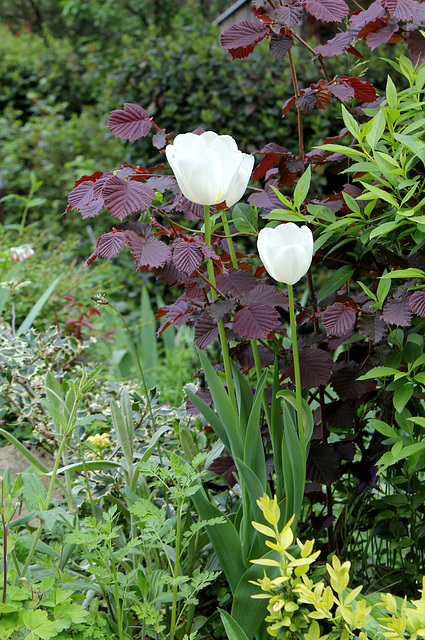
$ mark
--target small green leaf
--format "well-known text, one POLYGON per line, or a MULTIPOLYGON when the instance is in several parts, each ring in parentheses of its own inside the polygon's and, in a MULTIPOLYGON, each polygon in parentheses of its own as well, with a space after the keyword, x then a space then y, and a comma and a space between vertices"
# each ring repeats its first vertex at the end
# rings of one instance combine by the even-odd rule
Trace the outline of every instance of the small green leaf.
POLYGON ((297 209, 303 203, 307 196, 310 187, 311 177, 311 165, 309 165, 305 171, 298 181, 294 191, 294 202, 297 209))
POLYGON ((320 302, 327 297, 342 287, 352 276, 355 270, 355 268, 348 265, 344 265, 344 266, 333 272, 332 274, 321 288, 318 293, 317 301, 320 302))
POLYGON ((389 108, 395 108, 397 104, 397 90, 393 81, 391 77, 389 76, 387 77, 386 92, 386 96, 389 108))
POLYGON ((234 224, 236 228, 240 233, 257 235, 258 231, 257 218, 256 211, 250 205, 242 203, 238 203, 234 208, 232 214, 232 219, 234 224))

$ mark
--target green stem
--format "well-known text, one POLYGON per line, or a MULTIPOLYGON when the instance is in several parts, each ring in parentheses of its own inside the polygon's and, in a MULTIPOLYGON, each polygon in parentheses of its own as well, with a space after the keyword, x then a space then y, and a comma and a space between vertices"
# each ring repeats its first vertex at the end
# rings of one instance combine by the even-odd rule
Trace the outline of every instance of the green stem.
MULTIPOLYGON (((48 510, 55 483, 57 473, 62 456, 62 455, 75 422, 76 410, 78 402, 80 398, 76 395, 74 401, 69 417, 67 425, 57 452, 49 486, 44 504, 44 510, 48 510)), ((41 520, 34 536, 34 540, 29 552, 24 566, 19 578, 23 578, 32 559, 43 528, 43 524, 41 520)))
POLYGON ((227 242, 229 251, 229 254, 231 258, 232 266, 236 269, 238 269, 238 264, 234 247, 232 239, 230 236, 230 230, 225 209, 222 212, 222 221, 224 230, 227 238, 227 242))
MULTIPOLYGON (((236 411, 237 411, 237 404, 233 381, 230 356, 227 342, 223 320, 221 318, 218 323, 220 343, 221 345, 224 366, 228 392, 231 401, 236 411)), ((207 260, 207 269, 209 279, 213 286, 211 289, 211 293, 213 301, 218 300, 218 295, 216 291, 216 284, 213 263, 209 257, 207 260)), ((205 216, 205 240, 209 247, 212 248, 211 239, 211 226, 209 206, 205 204, 204 208, 205 216)))
MULTIPOLYGON (((183 502, 181 498, 179 498, 177 504, 176 538, 175 561, 173 575, 174 580, 176 581, 179 575, 180 567, 181 543, 181 514, 183 502)), ((177 616, 177 607, 178 585, 174 583, 173 588, 172 610, 171 614, 170 633, 169 640, 174 640, 177 616)))
POLYGON ((108 541, 108 548, 111 560, 113 574, 114 584, 114 597, 116 609, 117 622, 119 637, 120 640, 123 637, 122 620, 120 604, 118 584, 117 574, 117 570, 114 559, 113 554, 112 548, 110 539, 108 541))
POLYGON ((279 501, 283 499, 284 493, 283 460, 282 462, 282 444, 283 434, 282 421, 281 400, 276 395, 279 389, 279 380, 278 359, 279 347, 274 343, 274 359, 273 382, 273 393, 271 415, 271 419, 269 423, 269 429, 272 444, 276 482, 275 491, 279 501))
POLYGON ((151 421, 153 431, 155 431, 155 422, 147 386, 141 363, 137 349, 129 326, 123 315, 121 313, 112 303, 108 301, 109 306, 118 314, 125 327, 128 334, 133 352, 134 357, 136 361, 139 371, 142 383, 144 394, 145 394, 151 421))
POLYGON ((293 352, 293 359, 295 379, 295 387, 296 399, 297 413, 298 433, 302 452, 304 457, 303 463, 305 466, 306 458, 306 451, 305 434, 303 421, 302 400, 302 393, 299 360, 295 315, 295 311, 292 285, 288 285, 289 312, 290 316, 290 323, 293 352))

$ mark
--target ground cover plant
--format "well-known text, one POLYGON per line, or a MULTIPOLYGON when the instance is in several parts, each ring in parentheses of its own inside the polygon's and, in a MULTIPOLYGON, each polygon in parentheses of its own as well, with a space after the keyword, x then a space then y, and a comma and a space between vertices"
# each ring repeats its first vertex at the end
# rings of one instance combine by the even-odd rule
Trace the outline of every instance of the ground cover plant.
MULTIPOLYGON (((425 625, 422 586, 425 539, 423 474, 424 464, 424 231, 423 198, 424 166, 423 115, 425 68, 422 64, 424 4, 375 0, 368 8, 351 10, 345 2, 309 1, 305 3, 253 3, 257 17, 225 30, 220 43, 235 58, 247 59, 260 41, 267 40, 271 56, 288 62, 294 90, 283 105, 282 114, 297 113, 297 148, 287 149, 273 139, 253 154, 241 153, 232 138, 201 130, 168 132, 141 106, 130 102, 112 112, 107 125, 116 137, 129 141, 150 137, 156 149, 165 153, 161 165, 103 167, 78 180, 68 197, 67 217, 79 211, 84 219, 114 217, 84 264, 94 271, 101 258, 113 259, 129 249, 137 272, 151 273, 161 285, 179 286, 180 296, 164 305, 157 299, 158 336, 165 341, 170 328, 190 327, 202 369, 186 389, 188 404, 175 408, 162 404, 127 322, 128 346, 135 366, 128 381, 107 392, 100 368, 83 359, 63 372, 59 360, 37 359, 37 371, 45 376, 44 388, 33 390, 35 429, 56 452, 47 490, 30 472, 13 482, 6 471, 2 484, 2 638, 72 637, 151 638, 215 637, 244 638, 422 637, 425 625), (405 83, 398 87, 389 75, 381 97, 368 80, 327 72, 327 57, 360 56, 359 41, 370 47, 406 40, 411 59, 399 52, 389 63, 405 83), (308 148, 303 128, 310 115, 337 105, 343 127, 314 148, 308 148), (296 29, 303 15, 346 27, 325 43, 312 47, 296 29), (317 80, 303 88, 296 68, 296 47, 306 47, 314 57, 317 80), (338 192, 318 193, 316 176, 330 169, 340 177, 338 192), (51 500, 53 487, 59 483, 66 497, 67 509, 51 500), (13 499, 24 500, 29 513, 17 519, 13 499), (251 177, 249 203, 239 202, 251 177)), ((4 384, 21 386, 16 369, 24 351, 41 349, 33 332, 18 343, 13 321, 4 331, 4 384)), ((116 306, 100 292, 92 297, 100 314, 116 306)), ((10 393, 10 406, 25 402, 10 393)), ((0 433, 14 443, 13 435, 5 427, 0 433)), ((152 313, 145 296, 141 313, 152 313)))

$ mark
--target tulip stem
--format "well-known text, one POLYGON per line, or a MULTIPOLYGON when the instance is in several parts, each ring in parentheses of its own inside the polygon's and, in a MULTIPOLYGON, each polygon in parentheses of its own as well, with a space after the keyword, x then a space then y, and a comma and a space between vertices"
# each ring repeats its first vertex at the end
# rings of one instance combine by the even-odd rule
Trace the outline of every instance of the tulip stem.
POLYGON ((233 243, 230 232, 229 224, 227 218, 226 212, 224 209, 222 212, 222 221, 224 230, 227 240, 229 250, 229 254, 231 258, 232 266, 236 269, 238 269, 238 265, 236 255, 235 249, 233 243))
POLYGON ((299 360, 296 325, 293 291, 292 285, 288 285, 289 312, 290 316, 290 323, 293 353, 293 358, 295 381, 297 416, 298 431, 299 439, 304 458, 303 464, 305 465, 306 450, 305 435, 303 420, 302 401, 302 393, 299 360))
MULTIPOLYGON (((225 331, 223 320, 221 318, 218 322, 219 336, 222 351, 224 367, 228 393, 233 406, 237 412, 237 404, 233 381, 230 356, 225 331)), ((209 280, 212 285, 211 290, 211 294, 213 301, 218 300, 218 295, 216 289, 216 285, 213 262, 212 262, 211 258, 207 258, 207 268, 209 280)), ((208 205, 204 205, 205 231, 205 240, 210 249, 212 249, 211 236, 211 231, 210 210, 208 205)))

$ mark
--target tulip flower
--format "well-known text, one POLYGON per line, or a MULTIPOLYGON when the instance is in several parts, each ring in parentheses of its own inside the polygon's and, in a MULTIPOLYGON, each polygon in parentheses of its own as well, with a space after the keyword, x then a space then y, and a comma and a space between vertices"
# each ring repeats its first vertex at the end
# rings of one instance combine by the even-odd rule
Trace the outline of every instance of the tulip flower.
POLYGON ((288 285, 292 285, 299 281, 307 272, 311 264, 313 252, 313 236, 311 230, 306 226, 298 227, 295 223, 290 222, 279 225, 275 228, 267 227, 261 230, 258 237, 257 245, 260 258, 270 276, 276 280, 288 285))
POLYGON ((220 203, 225 201, 228 207, 238 202, 245 192, 253 167, 254 161, 253 157, 238 150, 237 144, 231 136, 225 135, 219 135, 211 131, 207 131, 201 135, 190 133, 181 134, 176 137, 173 144, 166 147, 166 156, 184 196, 193 202, 206 206, 220 203))

